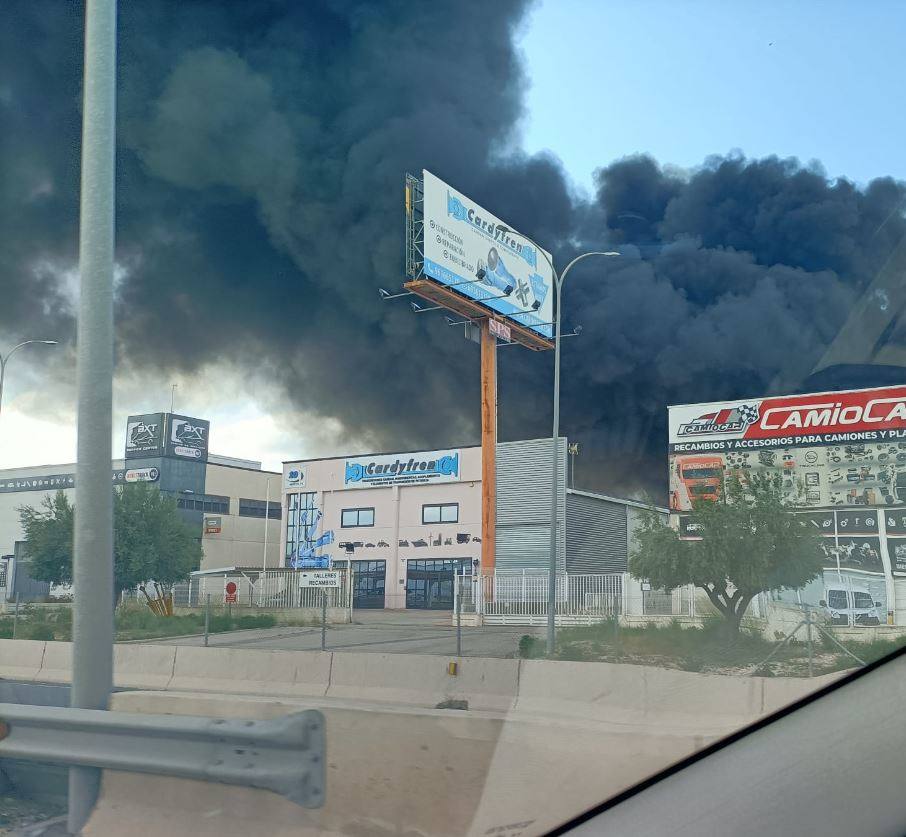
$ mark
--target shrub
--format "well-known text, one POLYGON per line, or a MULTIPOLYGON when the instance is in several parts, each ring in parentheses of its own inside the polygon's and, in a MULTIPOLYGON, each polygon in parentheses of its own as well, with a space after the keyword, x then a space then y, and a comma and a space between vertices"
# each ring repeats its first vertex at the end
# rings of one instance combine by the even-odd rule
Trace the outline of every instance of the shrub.
POLYGON ((518 650, 518 654, 520 658, 527 659, 532 659, 541 656, 540 650, 540 641, 530 635, 524 635, 519 639, 518 650))
POLYGON ((54 630, 49 624, 43 623, 36 623, 34 624, 27 624, 23 627, 22 636, 27 639, 43 641, 53 641, 55 638, 54 630))

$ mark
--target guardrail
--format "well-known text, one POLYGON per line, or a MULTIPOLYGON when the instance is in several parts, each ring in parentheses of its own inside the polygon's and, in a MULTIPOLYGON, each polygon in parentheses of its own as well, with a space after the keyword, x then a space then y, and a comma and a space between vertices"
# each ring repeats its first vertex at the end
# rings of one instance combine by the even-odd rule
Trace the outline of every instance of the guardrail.
POLYGON ((307 710, 272 720, 231 720, 169 715, 140 715, 131 713, 0 703, 0 757, 69 766, 89 767, 155 774, 271 790, 306 808, 321 807, 325 797, 325 725, 321 711, 307 710))

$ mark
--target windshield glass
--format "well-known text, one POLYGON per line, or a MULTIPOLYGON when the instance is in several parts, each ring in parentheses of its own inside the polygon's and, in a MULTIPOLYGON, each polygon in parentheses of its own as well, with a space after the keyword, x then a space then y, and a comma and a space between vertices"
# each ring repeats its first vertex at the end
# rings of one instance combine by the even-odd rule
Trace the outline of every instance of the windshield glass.
POLYGON ((204 0, 1 0, 0 30, 0 703, 15 722, 0 715, 0 832, 71 813, 72 833, 161 835, 306 834, 513 837, 539 836, 672 766, 891 654, 906 642, 906 108, 901 107, 906 3, 798 3, 545 0, 334 0, 227 2, 204 0), (36 727, 49 750, 20 738, 36 727))
POLYGON ((848 607, 846 592, 841 590, 829 590, 827 598, 828 607, 841 610, 848 607))
POLYGON ((683 469, 683 477, 689 479, 716 478, 721 476, 722 472, 720 468, 709 468, 702 467, 698 468, 687 468, 683 469))
POLYGON ((873 607, 873 601, 872 596, 868 593, 857 591, 853 591, 854 607, 860 609, 867 609, 873 607))

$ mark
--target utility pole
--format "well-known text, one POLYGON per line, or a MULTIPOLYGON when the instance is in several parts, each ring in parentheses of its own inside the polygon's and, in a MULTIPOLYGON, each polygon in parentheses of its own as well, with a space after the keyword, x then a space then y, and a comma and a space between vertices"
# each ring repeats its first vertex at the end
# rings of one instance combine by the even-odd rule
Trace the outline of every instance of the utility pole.
MULTIPOLYGON (((87 0, 85 7, 85 28, 79 258, 80 288, 77 347, 77 470, 74 533, 74 562, 73 645, 71 707, 106 711, 113 683, 113 500, 110 480, 111 464, 113 347, 113 282, 115 195, 116 0, 87 0)), ((100 784, 100 769, 74 766, 69 773, 68 831, 80 834, 96 802, 100 784)))

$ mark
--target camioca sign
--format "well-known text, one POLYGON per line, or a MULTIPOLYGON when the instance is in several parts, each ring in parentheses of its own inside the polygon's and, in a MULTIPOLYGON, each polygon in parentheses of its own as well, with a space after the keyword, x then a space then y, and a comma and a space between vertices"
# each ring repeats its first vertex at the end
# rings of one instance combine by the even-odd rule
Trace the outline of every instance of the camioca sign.
POLYGON ((675 406, 669 408, 669 444, 671 508, 687 510, 696 499, 715 499, 727 475, 766 471, 781 475, 786 493, 795 504, 806 507, 839 506, 891 506, 906 503, 906 386, 891 387, 675 406))

